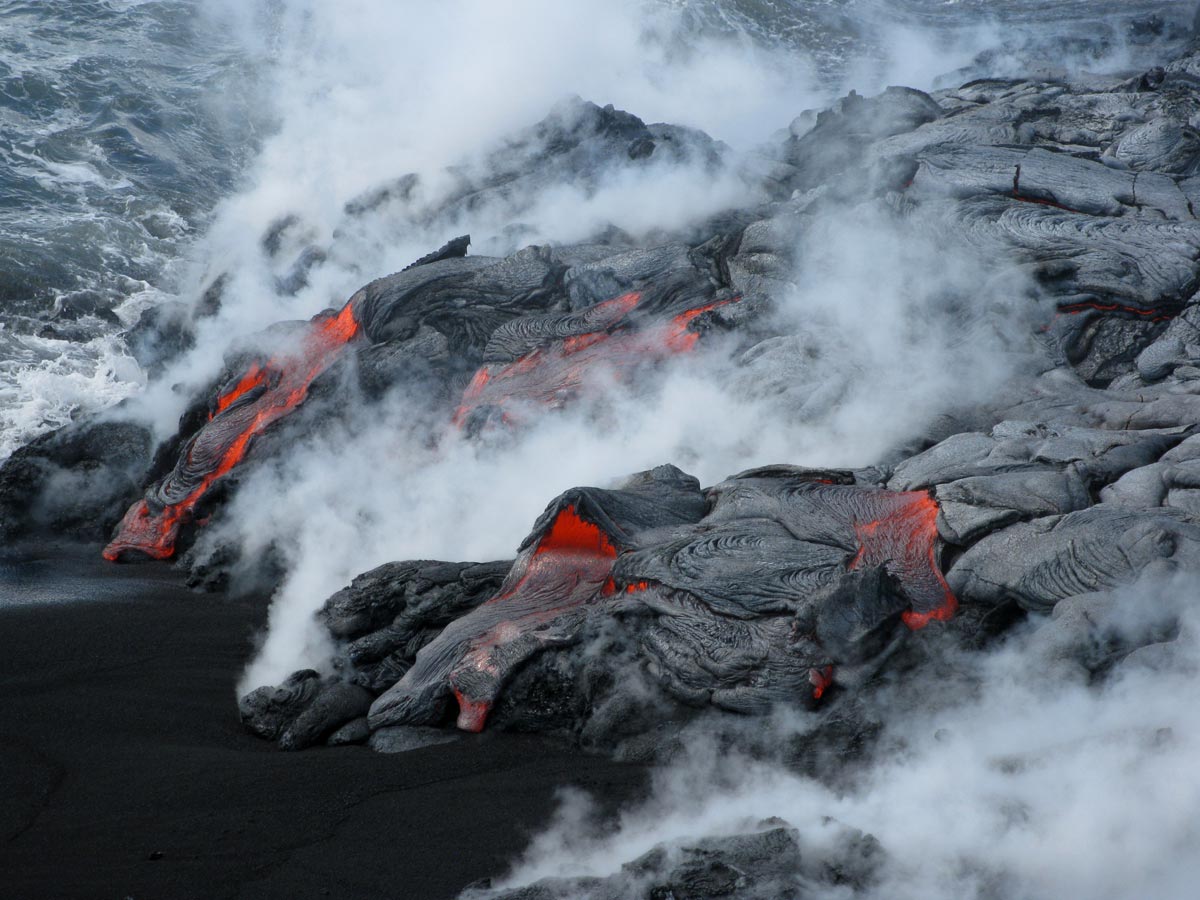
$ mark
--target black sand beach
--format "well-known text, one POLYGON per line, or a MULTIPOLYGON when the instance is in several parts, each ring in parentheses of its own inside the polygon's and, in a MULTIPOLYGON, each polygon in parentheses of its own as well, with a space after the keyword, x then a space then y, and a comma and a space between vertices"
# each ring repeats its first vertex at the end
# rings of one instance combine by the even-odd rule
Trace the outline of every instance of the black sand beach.
POLYGON ((244 732, 237 719, 234 687, 265 614, 265 602, 190 592, 165 565, 114 566, 100 561, 97 548, 59 547, 0 559, 0 896, 17 900, 44 898, 187 898, 338 897, 449 898, 474 879, 500 874, 555 807, 555 790, 568 784, 592 789, 615 804, 635 793, 644 782, 644 769, 588 757, 539 739, 490 733, 396 756, 348 746, 286 754, 244 732))

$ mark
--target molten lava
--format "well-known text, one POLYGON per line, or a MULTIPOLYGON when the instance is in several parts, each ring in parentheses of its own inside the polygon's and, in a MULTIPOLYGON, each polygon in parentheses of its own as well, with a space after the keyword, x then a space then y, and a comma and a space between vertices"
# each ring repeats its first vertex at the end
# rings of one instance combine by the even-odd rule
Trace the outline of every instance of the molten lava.
POLYGON ((812 695, 814 700, 820 700, 826 691, 833 683, 833 677, 834 671, 832 666, 825 666, 821 668, 813 668, 809 670, 809 680, 813 687, 812 695))
POLYGON ((1175 312, 1165 312, 1160 308, 1144 309, 1115 303, 1107 304, 1096 302, 1078 302, 1057 307, 1056 318, 1060 315, 1074 315, 1089 311, 1114 312, 1136 316, 1152 321, 1168 321, 1176 316, 1175 312))
POLYGON ((216 401, 216 408, 208 416, 210 421, 218 414, 222 412, 243 396, 256 388, 268 378, 268 370, 262 367, 259 363, 255 362, 240 380, 231 388, 224 392, 218 394, 216 401))
POLYGON ((493 364, 480 368, 467 386, 453 418, 454 424, 461 427, 475 410, 487 407, 500 409, 507 421, 518 417, 512 408, 525 405, 558 408, 579 394, 589 378, 605 367, 620 376, 637 365, 692 351, 701 337, 690 325, 696 318, 710 310, 741 300, 737 298, 713 302, 676 315, 666 322, 634 329, 622 321, 641 302, 642 294, 633 292, 599 304, 595 310, 608 309, 616 330, 595 331, 567 337, 534 350, 507 364, 493 364))
POLYGON ((481 731, 505 677, 517 660, 567 635, 574 621, 556 633, 554 624, 602 594, 618 552, 607 535, 598 526, 580 517, 573 505, 564 506, 532 552, 518 559, 501 592, 460 621, 473 620, 466 649, 448 679, 459 706, 458 728, 474 732, 481 731))
POLYGON ((1055 201, 1024 195, 1014 192, 1012 198, 1020 202, 1042 205, 1073 213, 1078 213, 1078 210, 1065 206, 1055 201))
POLYGON ((209 420, 191 440, 174 471, 130 508, 120 523, 116 537, 103 551, 104 558, 115 561, 126 551, 138 551, 158 560, 172 556, 180 527, 192 519, 194 508, 213 484, 243 460, 254 437, 302 403, 313 380, 331 365, 360 330, 349 303, 338 314, 320 314, 310 322, 297 351, 272 358, 264 364, 254 363, 232 387, 219 394, 209 420))
POLYGON ((690 329, 691 322, 701 315, 715 309, 733 302, 737 302, 742 298, 735 298, 728 300, 713 302, 697 308, 686 311, 674 317, 663 335, 663 341, 666 347, 674 353, 688 352, 694 349, 700 337, 699 333, 690 329))
POLYGON ((957 600, 942 574, 936 558, 938 536, 936 522, 939 508, 935 500, 925 491, 908 492, 880 492, 875 499, 886 504, 887 510, 876 519, 853 522, 860 549, 849 564, 849 569, 881 564, 900 581, 909 596, 938 599, 937 604, 925 608, 909 610, 902 614, 903 621, 912 630, 921 629, 934 620, 943 621, 952 617, 957 608, 957 600))
POLYGON ((1147 309, 1115 303, 1103 303, 1096 301, 1082 301, 1057 307, 1051 321, 1040 328, 1041 333, 1048 332, 1062 316, 1078 315, 1089 312, 1114 313, 1121 316, 1132 316, 1151 322, 1163 322, 1173 320, 1178 314, 1178 309, 1165 309, 1161 307, 1154 307, 1147 309))

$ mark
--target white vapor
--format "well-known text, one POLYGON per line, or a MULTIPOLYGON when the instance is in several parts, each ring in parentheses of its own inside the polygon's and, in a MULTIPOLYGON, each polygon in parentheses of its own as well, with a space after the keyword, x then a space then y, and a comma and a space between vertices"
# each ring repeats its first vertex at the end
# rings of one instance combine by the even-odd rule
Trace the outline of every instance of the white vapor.
MULTIPOLYGON (((422 221, 447 187, 446 166, 485 152, 512 131, 538 121, 566 94, 615 105, 644 119, 699 127, 730 146, 736 161, 802 111, 830 100, 802 55, 730 37, 681 39, 676 10, 627 0, 452 0, 439 4, 304 0, 258 4, 208 0, 206 13, 269 63, 272 130, 238 193, 220 203, 197 250, 189 300, 220 272, 228 275, 221 312, 201 324, 196 347, 146 390, 141 407, 160 435, 170 433, 189 393, 215 374, 230 343, 282 319, 306 318, 464 231, 492 253, 517 249, 508 226, 520 224, 520 242, 577 240, 611 223, 638 237, 680 227, 733 205, 751 205, 733 166, 716 175, 698 164, 619 170, 588 188, 550 184, 516 204, 495 203, 448 220, 422 221), (345 202, 411 171, 423 178, 414 208, 346 221, 345 202), (278 287, 306 245, 324 248, 328 257, 293 296, 278 287), (297 218, 274 259, 259 243, 270 225, 289 213, 297 218)), ((864 204, 822 212, 797 235, 791 284, 780 287, 773 323, 785 343, 775 358, 739 358, 724 339, 705 339, 697 353, 672 361, 650 385, 603 384, 603 398, 541 419, 507 441, 472 444, 428 417, 421 402, 397 393, 290 447, 287 458, 249 469, 237 494, 201 535, 198 552, 233 542, 247 559, 276 552, 287 570, 272 600, 268 632, 238 691, 280 681, 296 668, 328 665, 330 647, 312 615, 328 595, 376 564, 403 559, 489 560, 510 557, 545 504, 567 487, 610 482, 642 468, 672 461, 707 484, 759 463, 868 466, 897 444, 918 436, 936 414, 983 401, 1021 364, 1019 309, 1031 286, 1014 268, 992 268, 915 212, 864 204)), ((1200 870, 1193 812, 1200 800, 1196 720, 1178 701, 1195 683, 1184 675, 1131 670, 1105 688, 1045 678, 1030 664, 1034 635, 972 661, 955 661, 969 672, 927 706, 897 688, 897 715, 887 721, 894 757, 880 759, 850 792, 837 792, 771 764, 734 759, 698 745, 693 759, 661 773, 653 797, 605 836, 576 804, 534 844, 512 883, 554 874, 607 873, 661 841, 732 831, 763 817, 781 815, 821 844, 824 815, 875 834, 889 854, 878 897, 1182 896, 1200 870)), ((983 31, 949 50, 921 33, 906 30, 883 61, 850 70, 851 85, 869 95, 893 80, 925 88, 937 74, 964 64, 995 35, 983 31)), ((1194 621, 1184 633, 1195 662, 1194 621)), ((797 723, 778 720, 781 738, 797 723)))
MULTIPOLYGON (((893 684, 882 701, 885 729, 875 758, 862 766, 850 787, 837 790, 776 765, 742 759, 701 746, 659 772, 650 800, 622 813, 616 826, 596 820, 580 795, 567 796, 551 829, 539 836, 505 883, 522 884, 547 876, 608 875, 660 842, 673 843, 746 829, 773 815, 798 827, 803 845, 822 847, 831 839, 828 818, 876 836, 887 855, 876 883, 854 896, 898 900, 1088 897, 1097 900, 1149 897, 1183 900, 1194 896, 1200 869, 1200 770, 1194 763, 1200 744, 1200 720, 1194 703, 1200 664, 1200 620, 1194 579, 1177 576, 1115 591, 1119 614, 1104 625, 1128 639, 1179 614, 1179 635, 1172 644, 1154 644, 1118 665, 1112 677, 1097 684, 1046 667, 1044 620, 1036 618, 996 651, 947 658, 945 671, 924 672, 920 682, 893 684)), ((776 721, 780 741, 803 723, 776 721)), ((849 889, 840 886, 812 896, 846 897, 849 889)))
POLYGON ((519 0, 501 5, 479 0, 414 5, 383 0, 255 2, 204 0, 200 7, 208 26, 226 34, 254 64, 247 95, 263 98, 261 147, 236 193, 218 203, 188 266, 181 266, 179 297, 193 303, 218 275, 226 275, 220 313, 198 323, 197 345, 147 387, 139 411, 162 438, 172 432, 190 394, 216 375, 229 343, 285 319, 302 319, 341 303, 366 281, 397 270, 456 234, 470 231, 477 251, 500 253, 517 249, 506 229, 519 221, 522 242, 577 240, 611 222, 636 236, 693 222, 707 214, 754 200, 730 170, 715 176, 705 165, 651 166, 619 172, 595 189, 553 185, 518 204, 488 204, 452 221, 421 219, 448 187, 447 166, 460 164, 541 118, 562 98, 573 95, 630 111, 649 123, 663 121, 704 130, 739 154, 752 150, 805 109, 822 107, 850 86, 871 94, 894 82, 923 85, 932 74, 967 64, 980 48, 996 42, 991 29, 944 35, 907 29, 888 32, 898 43, 859 68, 850 65, 843 83, 832 82, 802 52, 741 35, 688 33, 681 10, 668 3, 642 0, 519 0), (391 212, 347 221, 345 203, 409 173, 419 174, 423 187, 402 216, 391 212), (327 258, 294 296, 278 288, 302 250, 309 246, 325 249, 327 258), (262 236, 286 215, 296 217, 275 259, 262 252, 262 236))
POLYGON ((215 374, 231 336, 245 336, 282 319, 304 318, 343 301, 366 281, 397 270, 459 232, 471 232, 476 248, 509 252, 500 236, 518 215, 525 239, 570 241, 609 222, 635 233, 682 224, 746 199, 730 175, 716 178, 703 165, 620 175, 593 192, 550 184, 545 196, 521 197, 519 209, 487 206, 457 220, 417 223, 423 208, 434 206, 451 181, 444 170, 496 145, 503 138, 542 119, 558 101, 572 95, 632 111, 648 122, 663 120, 704 129, 735 147, 750 147, 789 119, 788 113, 819 102, 804 58, 729 38, 697 38, 684 46, 677 38, 678 12, 627 0, 524 0, 500 5, 480 0, 415 5, 362 0, 334 5, 316 0, 247 5, 229 0, 207 0, 204 11, 245 45, 247 53, 266 57, 273 129, 239 192, 221 202, 197 251, 190 298, 221 272, 227 275, 221 311, 200 323, 197 345, 146 394, 144 408, 161 435, 172 432, 186 395, 172 385, 199 386, 215 374), (345 221, 345 203, 411 172, 421 176, 422 188, 409 217, 370 216, 360 224, 345 221), (306 244, 326 248, 329 261, 314 270, 307 285, 292 297, 278 291, 278 282, 306 244), (289 214, 298 219, 277 260, 268 259, 258 243, 270 226, 289 214))
POLYGON ((709 335, 696 352, 672 359, 651 382, 630 386, 597 371, 590 401, 561 412, 545 413, 505 440, 477 443, 466 440, 443 419, 430 423, 413 398, 398 390, 383 402, 354 411, 349 423, 291 449, 284 460, 253 472, 215 524, 203 533, 201 547, 230 542, 252 560, 271 547, 283 555, 288 573, 276 594, 263 650, 243 679, 242 690, 278 681, 300 667, 326 665, 328 650, 313 614, 326 597, 368 568, 397 559, 487 560, 509 558, 545 505, 559 492, 576 485, 608 485, 635 471, 671 461, 709 485, 750 466, 780 462, 841 466, 869 466, 895 444, 917 437, 933 416, 955 405, 979 403, 1013 369, 1006 329, 1021 330, 1011 297, 989 283, 1019 295, 1023 282, 1015 270, 986 283, 979 260, 943 237, 920 236, 919 219, 899 218, 866 204, 822 219, 801 242, 795 284, 781 299, 773 322, 785 335, 784 359, 763 357, 739 366, 718 334, 709 335), (820 349, 811 366, 790 341, 820 349), (978 315, 982 308, 1000 314, 994 320, 978 315), (429 433, 442 435, 431 448, 429 433), (966 308, 952 316, 946 306, 966 308))

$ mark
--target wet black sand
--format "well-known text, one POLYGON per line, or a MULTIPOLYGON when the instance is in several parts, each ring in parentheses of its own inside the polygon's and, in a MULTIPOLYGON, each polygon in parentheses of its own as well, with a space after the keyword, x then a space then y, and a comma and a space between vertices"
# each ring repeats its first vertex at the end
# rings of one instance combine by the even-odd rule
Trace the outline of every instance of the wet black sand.
POLYGON ((266 612, 263 601, 189 592, 165 565, 113 566, 98 559, 97 548, 54 548, 0 559, 0 898, 283 898, 336 897, 447 898, 478 877, 500 874, 555 807, 555 791, 566 784, 583 786, 616 804, 640 791, 645 770, 582 755, 532 737, 486 734, 400 755, 380 755, 361 747, 324 748, 288 755, 242 732, 237 719, 233 688, 266 612))

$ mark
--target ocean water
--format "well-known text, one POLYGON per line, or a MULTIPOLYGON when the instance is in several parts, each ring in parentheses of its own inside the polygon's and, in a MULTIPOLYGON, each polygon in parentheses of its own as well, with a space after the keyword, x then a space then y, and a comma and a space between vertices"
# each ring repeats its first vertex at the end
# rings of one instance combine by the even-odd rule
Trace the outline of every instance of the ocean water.
MULTIPOLYGON (((221 274, 227 287, 224 309, 189 360, 163 377, 184 384, 214 371, 228 341, 280 318, 304 317, 339 301, 360 284, 406 263, 439 235, 399 233, 395 222, 373 221, 349 228, 342 214, 346 201, 407 171, 432 171, 539 117, 556 97, 574 92, 600 103, 612 102, 646 118, 698 125, 743 148, 851 85, 868 91, 896 81, 923 86, 973 60, 1035 59, 1068 45, 1075 65, 1135 69, 1155 38, 1191 23, 1191 3, 1128 0, 659 0, 641 3, 523 0, 500 14, 479 0, 436 4, 374 0, 0 0, 0 459, 40 434, 129 397, 154 396, 155 387, 127 351, 122 335, 146 307, 176 299, 192 305, 221 274), (299 253, 318 244, 326 259, 299 290, 280 288, 299 253), (290 215, 281 250, 268 255, 261 241, 264 232, 290 215)), ((156 413, 166 431, 179 409, 160 384, 156 413)), ((459 223, 504 234, 505 211, 493 211, 489 222, 459 223)), ((569 217, 560 210, 535 223, 544 237, 569 217)))
POLYGON ((139 391, 145 376, 126 353, 120 334, 146 306, 187 289, 175 268, 206 224, 216 200, 235 189, 237 174, 254 155, 266 108, 254 98, 259 70, 250 56, 228 42, 192 2, 122 0, 1 0, 0 5, 0 459, 35 435, 139 391))

